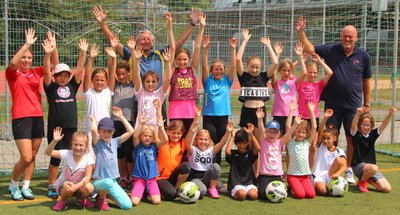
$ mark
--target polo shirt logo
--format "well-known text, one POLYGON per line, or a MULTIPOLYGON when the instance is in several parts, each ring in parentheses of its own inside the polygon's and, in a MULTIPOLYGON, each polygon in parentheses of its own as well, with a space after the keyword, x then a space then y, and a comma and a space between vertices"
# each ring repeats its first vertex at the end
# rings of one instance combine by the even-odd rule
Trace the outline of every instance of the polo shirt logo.
POLYGON ((356 59, 354 60, 353 61, 353 65, 359 65, 359 61, 356 59))

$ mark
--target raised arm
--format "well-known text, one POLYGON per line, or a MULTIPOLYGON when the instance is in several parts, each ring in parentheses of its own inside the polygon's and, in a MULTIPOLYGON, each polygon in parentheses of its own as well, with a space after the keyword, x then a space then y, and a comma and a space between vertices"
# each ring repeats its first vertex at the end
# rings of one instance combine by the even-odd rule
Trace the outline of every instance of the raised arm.
POLYGON ((257 139, 254 134, 255 126, 253 124, 249 123, 247 123, 247 129, 245 126, 244 129, 247 133, 249 135, 251 143, 252 143, 252 150, 254 155, 258 155, 258 154, 260 150, 260 144, 258 140, 257 139))
POLYGON ((260 144, 266 137, 263 119, 265 115, 265 114, 262 108, 257 108, 256 113, 256 114, 258 121, 258 128, 257 126, 258 132, 255 132, 256 136, 257 139, 260 144))
POLYGON ((320 66, 321 65, 325 72, 325 74, 323 78, 322 79, 324 84, 326 85, 329 81, 332 76, 333 76, 333 72, 331 68, 320 58, 318 54, 314 53, 312 54, 311 54, 313 61, 317 62, 320 66))
POLYGON ((51 69, 53 69, 58 63, 59 65, 59 59, 58 52, 56 44, 56 40, 55 33, 48 31, 46 37, 47 35, 47 38, 50 42, 51 46, 55 48, 54 49, 51 56, 51 69))
POLYGON ((267 76, 270 77, 275 73, 275 71, 278 67, 278 59, 272 47, 271 42, 269 38, 270 37, 262 37, 260 40, 260 41, 267 49, 269 53, 271 61, 271 65, 267 68, 267 76))
POLYGON ((139 124, 137 128, 135 130, 133 136, 133 146, 136 147, 139 143, 139 139, 140 133, 142 129, 142 127, 148 120, 148 119, 144 113, 138 113, 139 124))
POLYGON ((97 45, 96 47, 96 44, 91 45, 90 54, 87 65, 86 66, 85 75, 83 83, 83 92, 86 93, 91 86, 91 76, 93 71, 92 70, 93 65, 95 57, 99 54, 99 49, 97 45))
POLYGON ((195 41, 194 50, 193 54, 191 68, 196 75, 199 67, 200 59, 200 51, 201 43, 204 32, 204 31, 206 24, 206 15, 204 14, 200 14, 199 18, 199 22, 200 24, 198 33, 195 41))
POLYGON ((307 70, 305 64, 305 62, 303 60, 303 53, 304 45, 300 42, 299 41, 296 45, 296 47, 294 49, 296 54, 298 58, 299 63, 301 68, 301 73, 297 79, 296 80, 296 86, 298 86, 304 79, 307 75, 307 70))
MULTIPOLYGON (((166 18, 166 27, 168 39, 168 43, 172 58, 173 59, 175 54, 176 46, 175 40, 174 38, 172 22, 173 20, 171 15, 168 11, 165 16, 166 18)), ((173 67, 173 63, 171 66, 173 67)))
POLYGON ((235 132, 234 130, 231 134, 231 136, 225 149, 225 153, 227 157, 231 155, 231 149, 234 142, 235 132))
POLYGON ((58 158, 60 158, 60 152, 58 150, 54 150, 55 147, 58 142, 62 139, 64 135, 62 133, 62 128, 60 127, 56 127, 53 131, 53 139, 49 145, 47 147, 45 151, 45 154, 51 157, 58 158))
POLYGON ((84 70, 86 58, 87 53, 88 49, 88 44, 86 40, 87 39, 81 38, 79 44, 80 53, 75 71, 74 70, 74 75, 76 83, 80 84, 82 80, 82 74, 84 70))
POLYGON ((350 130, 351 135, 355 136, 354 135, 356 134, 358 127, 357 128, 358 124, 358 121, 360 116, 364 113, 364 108, 362 107, 360 107, 356 109, 356 113, 352 121, 352 122, 350 130))
POLYGON ((203 38, 203 46, 202 63, 202 81, 205 82, 207 80, 209 72, 208 67, 208 54, 210 43, 210 35, 204 35, 203 38))
POLYGON ((98 140, 98 133, 97 129, 98 131, 97 123, 96 119, 94 115, 90 115, 91 124, 90 129, 92 137, 92 145, 94 148, 97 144, 98 140))
POLYGON ((50 60, 53 50, 54 52, 54 47, 53 47, 48 39, 47 39, 43 41, 42 46, 44 50, 45 54, 43 63, 44 71, 44 76, 43 81, 46 86, 49 86, 51 82, 52 75, 51 74, 51 64, 50 60))
POLYGON ((241 45, 237 53, 236 60, 236 64, 238 76, 240 76, 242 75, 244 70, 243 61, 243 57, 246 46, 248 42, 251 37, 251 35, 247 29, 242 29, 241 32, 242 36, 242 40, 243 40, 241 45))
POLYGON ((298 104, 293 101, 290 101, 289 106, 290 111, 285 124, 285 129, 286 131, 289 130, 292 124, 292 119, 295 111, 298 107, 298 104))
POLYGON ((168 136, 165 130, 164 125, 164 120, 162 114, 162 105, 160 100, 158 99, 154 99, 153 101, 153 105, 155 106, 157 114, 157 118, 158 134, 159 134, 158 136, 160 137, 158 142, 156 144, 158 149, 160 147, 168 141, 168 136))
MULTIPOLYGON (((299 115, 297 116, 296 116, 293 124, 290 128, 285 134, 285 135, 282 136, 281 141, 283 143, 286 145, 288 144, 290 140, 292 135, 298 126, 302 121, 302 119, 300 115, 299 115)), ((291 118, 288 117, 287 121, 290 120, 291 122, 291 118)))
POLYGON ((316 104, 314 102, 310 102, 309 101, 308 106, 310 112, 311 120, 311 124, 310 135, 308 139, 308 140, 310 144, 313 140, 314 141, 315 136, 316 132, 317 125, 314 111, 315 109, 316 104))
POLYGON ((136 43, 134 36, 130 36, 127 42, 127 45, 131 52, 132 68, 131 68, 133 76, 132 75, 132 79, 135 89, 135 91, 138 92, 142 84, 142 82, 140 74, 140 60, 143 54, 141 46, 137 47, 137 49, 135 49, 136 43))
POLYGON ((310 42, 306 36, 304 31, 306 26, 306 19, 303 19, 303 18, 301 15, 298 19, 296 26, 296 30, 299 40, 303 45, 304 43, 304 51, 309 54, 314 53, 315 53, 315 49, 314 45, 310 42))
POLYGON ((366 112, 370 112, 370 111, 371 89, 370 78, 363 78, 363 92, 364 98, 363 96, 364 104, 364 111, 366 112))
POLYGON ((236 64, 236 48, 238 43, 238 39, 236 38, 231 38, 229 39, 230 49, 230 61, 228 71, 228 76, 231 81, 233 81, 235 76, 236 64))
POLYGON ((12 71, 15 71, 17 68, 20 61, 24 55, 26 51, 28 51, 32 44, 34 44, 37 39, 37 37, 35 37, 35 30, 32 28, 27 28, 29 29, 25 30, 25 42, 23 46, 21 46, 17 52, 12 58, 10 62, 9 66, 12 71))
POLYGON ((177 41, 175 42, 176 46, 177 47, 181 47, 187 40, 192 33, 195 27, 199 20, 199 17, 201 13, 201 11, 197 9, 193 9, 192 7, 192 10, 188 12, 188 16, 190 21, 187 25, 185 29, 182 33, 177 41))
POLYGON ((230 136, 232 131, 234 130, 234 126, 233 122, 228 122, 224 136, 221 138, 220 142, 213 146, 213 154, 216 154, 221 151, 221 150, 228 140, 229 136, 230 136))
POLYGON ((126 130, 126 132, 121 135, 120 138, 119 144, 121 144, 127 140, 133 135, 134 131, 133 127, 132 126, 123 115, 122 110, 118 107, 114 106, 113 108, 112 106, 112 111, 115 116, 122 122, 126 130))
POLYGON ((283 51, 283 47, 280 41, 276 41, 274 44, 274 46, 275 54, 279 62, 279 59, 283 51))
POLYGON ((111 92, 113 92, 115 87, 116 75, 117 60, 117 56, 114 50, 110 47, 106 47, 105 50, 109 57, 108 62, 108 69, 109 77, 108 86, 111 92))
MULTIPOLYGON (((202 106, 197 106, 196 109, 195 113, 196 113, 195 117, 188 132, 187 131, 187 135, 185 137, 186 143, 188 143, 192 141, 194 133, 189 132, 193 125, 194 126, 198 126, 198 124, 202 115, 202 106)), ((197 129, 196 130, 197 132, 197 129)))
MULTIPOLYGON (((102 7, 100 6, 94 6, 92 10, 98 24, 107 40, 110 41, 111 39, 114 35, 112 31, 109 28, 105 20, 107 15, 108 11, 103 11, 102 7)), ((118 55, 122 57, 123 55, 123 45, 120 43, 118 43, 118 45, 116 49, 116 51, 118 54, 118 55)))
POLYGON ((331 109, 326 109, 325 114, 324 112, 324 117, 322 119, 318 129, 318 137, 317 144, 320 144, 322 141, 322 136, 324 129, 325 131, 326 125, 326 124, 328 120, 333 114, 333 110, 331 109))
POLYGON ((170 81, 173 74, 173 60, 174 52, 171 50, 173 49, 165 48, 163 53, 162 53, 164 61, 165 61, 165 74, 163 78, 164 79, 162 85, 163 92, 164 94, 167 93, 170 86, 170 81))
POLYGON ((393 107, 392 106, 389 110, 388 114, 382 122, 378 129, 379 133, 383 132, 383 131, 387 126, 391 120, 396 111, 397 110, 393 107))

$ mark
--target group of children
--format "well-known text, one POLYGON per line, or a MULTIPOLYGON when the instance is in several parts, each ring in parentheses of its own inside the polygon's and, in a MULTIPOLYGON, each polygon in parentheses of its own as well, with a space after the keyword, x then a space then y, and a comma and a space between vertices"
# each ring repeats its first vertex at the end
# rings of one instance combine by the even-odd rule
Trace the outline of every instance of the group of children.
MULTIPOLYGON (((137 42, 133 36, 128 39, 127 46, 130 51, 131 65, 124 61, 117 63, 118 37, 110 38, 110 47, 104 48, 109 57, 107 70, 102 68, 93 68, 93 63, 99 52, 99 47, 94 44, 89 51, 89 59, 85 69, 85 60, 89 45, 85 39, 79 41, 80 54, 74 73, 67 64, 53 63, 54 58, 58 58, 55 37, 50 32, 42 45, 45 53, 42 71, 44 87, 49 105, 48 128, 47 136, 49 144, 45 153, 51 157, 49 168, 49 198, 59 198, 53 210, 64 210, 67 198, 76 196, 79 204, 89 208, 96 206, 87 198, 96 192, 96 204, 100 210, 109 210, 108 199, 112 200, 122 209, 128 209, 139 204, 146 190, 153 204, 159 204, 161 199, 172 200, 176 197, 177 188, 185 181, 192 181, 199 185, 201 196, 208 194, 211 198, 219 198, 221 169, 220 164, 220 152, 226 143, 226 159, 230 166, 228 181, 228 191, 234 199, 266 199, 265 189, 270 182, 283 179, 282 150, 286 146, 287 160, 287 181, 295 198, 313 198, 316 194, 327 195, 327 182, 341 175, 346 168, 345 154, 338 146, 338 131, 330 125, 326 125, 327 120, 332 114, 332 110, 326 110, 317 133, 319 96, 332 75, 332 71, 316 54, 312 55, 313 62, 306 64, 303 58, 303 45, 299 42, 294 49, 298 59, 295 63, 287 58, 277 63, 283 48, 279 41, 272 46, 268 36, 259 40, 269 52, 271 63, 266 72, 262 72, 261 57, 250 56, 244 69, 242 61, 246 45, 252 36, 247 29, 242 31, 242 43, 236 54, 238 39, 230 39, 231 54, 229 68, 225 69, 225 63, 219 59, 214 60, 208 70, 208 50, 211 37, 203 36, 207 18, 201 12, 198 16, 199 29, 195 42, 191 65, 189 51, 181 47, 176 47, 172 27, 172 15, 166 13, 166 25, 169 46, 161 54, 165 71, 162 81, 156 71, 148 71, 141 76, 141 62, 145 47, 143 42, 137 42), (235 132, 234 124, 227 119, 231 114, 230 91, 234 78, 235 67, 241 87, 239 99, 243 104, 240 117, 239 130, 235 132), (77 131, 77 117, 76 94, 82 80, 86 106, 86 133, 77 131), (202 107, 195 107, 198 98, 196 76, 200 62, 200 50, 203 41, 202 76, 205 93, 202 107), (270 78, 274 92, 273 119, 266 124, 266 114, 265 102, 271 98, 267 83, 270 78), (169 125, 165 131, 162 105, 168 96, 169 105, 169 125), (326 73, 322 80, 317 81, 318 64, 323 67, 326 73), (301 68, 301 75, 297 78, 292 74, 297 63, 301 68), (129 183, 132 187, 130 198, 124 190, 129 183), (62 172, 57 180, 59 162, 63 164, 62 172), (199 129, 199 120, 202 115, 204 129, 199 129), (234 142, 238 149, 231 149, 234 142), (277 80, 276 69, 281 77, 277 80)), ((363 186, 363 192, 367 192, 366 183, 370 183, 380 191, 389 192, 391 187, 376 166, 374 144, 376 139, 387 125, 396 110, 391 108, 388 115, 378 129, 371 130, 374 125, 372 116, 359 108, 353 122, 352 128, 354 151, 353 168, 363 186)), ((7 70, 7 75, 14 102, 19 98, 13 84, 16 71, 25 78, 27 73, 16 64, 26 52, 33 55, 24 45, 17 53, 7 70)), ((14 200, 32 199, 35 195, 26 186, 20 191, 18 187, 19 172, 14 174, 9 189, 14 200)), ((26 44, 33 45, 35 34, 31 28, 26 31, 26 44)), ((14 125, 18 119, 13 117, 13 132, 15 137, 14 125)), ((99 13, 99 8, 95 7, 94 12, 99 13)))

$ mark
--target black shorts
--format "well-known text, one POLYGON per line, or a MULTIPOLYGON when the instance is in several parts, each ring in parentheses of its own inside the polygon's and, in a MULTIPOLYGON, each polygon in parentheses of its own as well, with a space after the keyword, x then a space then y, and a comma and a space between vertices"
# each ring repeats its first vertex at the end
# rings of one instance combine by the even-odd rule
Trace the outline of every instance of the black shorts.
MULTIPOLYGON (((258 127, 258 119, 256 113, 256 112, 258 108, 251 108, 245 107, 243 104, 241 111, 239 127, 247 127, 247 123, 251 123, 256 127, 258 127)), ((265 114, 263 119, 264 127, 266 124, 266 109, 264 105, 262 108, 265 114)))
MULTIPOLYGON (((132 135, 129 139, 119 145, 117 151, 117 157, 118 159, 122 159, 125 158, 127 162, 132 163, 133 161, 132 152, 133 154, 133 144, 132 135)), ((113 136, 113 138, 118 137, 122 135, 126 132, 126 128, 125 127, 121 121, 113 121, 115 130, 113 136)), ((130 124, 134 126, 133 122, 131 122, 129 121, 130 124)))
POLYGON ((42 138, 44 135, 44 121, 42 116, 38 117, 30 117, 20 118, 12 120, 12 130, 14 138, 14 140, 25 139, 42 138))

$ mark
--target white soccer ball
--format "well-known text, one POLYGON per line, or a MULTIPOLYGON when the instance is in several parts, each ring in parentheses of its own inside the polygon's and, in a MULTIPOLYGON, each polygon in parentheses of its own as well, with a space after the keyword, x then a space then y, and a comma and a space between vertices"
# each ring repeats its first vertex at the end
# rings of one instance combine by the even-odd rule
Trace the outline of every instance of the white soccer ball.
POLYGON ((200 195, 199 187, 193 182, 186 182, 181 185, 179 190, 179 194, 178 194, 181 200, 185 203, 193 203, 197 201, 199 199, 200 195))
POLYGON ((339 176, 338 179, 333 179, 328 182, 328 190, 331 195, 340 197, 344 196, 345 192, 347 192, 349 187, 348 183, 343 177, 339 176))
POLYGON ((266 188, 266 195, 268 200, 275 203, 281 203, 287 196, 287 188, 285 184, 283 182, 279 181, 273 181, 269 183, 266 188))

